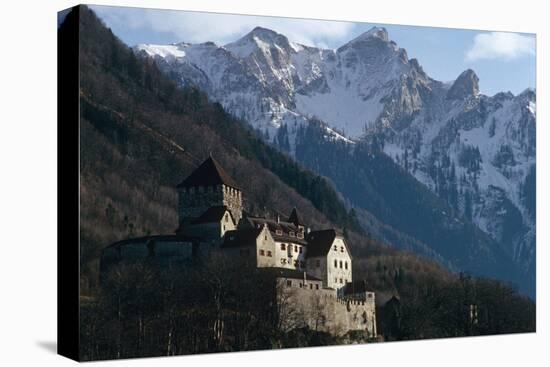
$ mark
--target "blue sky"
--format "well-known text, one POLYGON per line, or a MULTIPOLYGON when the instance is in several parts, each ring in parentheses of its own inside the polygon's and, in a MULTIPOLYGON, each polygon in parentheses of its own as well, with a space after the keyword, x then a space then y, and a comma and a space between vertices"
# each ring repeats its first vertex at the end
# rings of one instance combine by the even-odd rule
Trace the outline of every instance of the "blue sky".
POLYGON ((329 48, 337 48, 343 44, 374 26, 383 26, 388 30, 389 38, 407 51, 409 58, 417 58, 424 69, 432 78, 443 81, 452 81, 464 70, 470 68, 476 72, 480 80, 480 88, 482 93, 490 95, 503 91, 510 91, 516 95, 528 87, 534 88, 536 80, 535 45, 535 35, 528 34, 395 25, 296 19, 292 18, 265 17, 166 10, 100 6, 90 6, 113 32, 127 44, 131 46, 140 43, 168 44, 183 41, 193 43, 212 41, 221 45, 238 39, 256 26, 260 26, 272 29, 287 36, 290 40, 308 45, 329 48))

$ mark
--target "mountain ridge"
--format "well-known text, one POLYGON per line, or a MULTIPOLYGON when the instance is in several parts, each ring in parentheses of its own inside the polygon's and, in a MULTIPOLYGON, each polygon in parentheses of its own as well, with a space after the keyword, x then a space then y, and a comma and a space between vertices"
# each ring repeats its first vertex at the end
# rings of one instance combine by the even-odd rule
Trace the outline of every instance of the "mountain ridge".
MULTIPOLYGON (((208 52, 201 51, 199 46, 187 45, 185 56, 165 57, 149 45, 134 46, 135 53, 154 58, 161 69, 182 86, 193 85, 203 90, 238 118, 249 122, 264 139, 297 159, 298 131, 317 120, 323 121, 324 138, 336 143, 342 142, 352 147, 364 140, 375 146, 411 175, 454 208, 458 216, 464 216, 490 236, 530 277, 534 278, 535 239, 533 211, 525 205, 525 187, 534 166, 535 91, 527 90, 516 96, 504 93, 489 97, 479 92, 479 79, 473 70, 465 70, 451 83, 440 82, 427 75, 417 59, 409 59, 406 51, 393 42, 384 28, 373 28, 333 50, 295 44, 282 34, 263 28, 256 28, 236 41, 220 47, 209 43, 208 52)), ((352 206, 356 205, 360 193, 346 196, 352 206)))

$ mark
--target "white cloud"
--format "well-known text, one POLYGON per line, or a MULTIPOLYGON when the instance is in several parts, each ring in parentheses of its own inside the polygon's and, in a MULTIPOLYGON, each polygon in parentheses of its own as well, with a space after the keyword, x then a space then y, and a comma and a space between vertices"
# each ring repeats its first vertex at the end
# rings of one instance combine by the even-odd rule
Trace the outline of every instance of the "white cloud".
POLYGON ((501 32, 491 32, 489 33, 482 33, 475 36, 473 45, 466 53, 466 61, 474 61, 482 59, 501 59, 510 60, 525 56, 535 55, 535 38, 531 36, 523 35, 515 33, 501 32))
POLYGON ((93 10, 111 27, 118 25, 134 29, 149 28, 157 32, 164 32, 173 34, 183 41, 193 43, 212 41, 222 45, 236 40, 257 26, 268 28, 285 35, 292 41, 312 46, 322 46, 335 41, 346 40, 355 25, 353 23, 345 22, 308 20, 285 18, 222 14, 163 10, 116 7, 92 6, 93 10))

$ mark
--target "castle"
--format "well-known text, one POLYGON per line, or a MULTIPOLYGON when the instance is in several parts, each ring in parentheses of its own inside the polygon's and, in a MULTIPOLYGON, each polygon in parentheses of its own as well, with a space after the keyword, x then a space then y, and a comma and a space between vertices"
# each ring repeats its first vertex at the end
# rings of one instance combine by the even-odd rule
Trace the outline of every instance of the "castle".
POLYGON ((149 236, 116 242, 103 250, 101 261, 102 271, 122 260, 141 260, 152 257, 165 264, 217 251, 234 263, 251 265, 263 269, 268 269, 275 273, 278 297, 285 299, 286 305, 293 315, 285 320, 287 330, 301 325, 341 336, 351 330, 361 330, 371 337, 376 337, 375 293, 368 291, 365 281, 352 281, 352 255, 343 235, 336 229, 311 230, 295 208, 287 218, 269 218, 247 214, 243 209, 243 197, 241 189, 216 160, 210 157, 177 186, 179 225, 174 235, 149 236))

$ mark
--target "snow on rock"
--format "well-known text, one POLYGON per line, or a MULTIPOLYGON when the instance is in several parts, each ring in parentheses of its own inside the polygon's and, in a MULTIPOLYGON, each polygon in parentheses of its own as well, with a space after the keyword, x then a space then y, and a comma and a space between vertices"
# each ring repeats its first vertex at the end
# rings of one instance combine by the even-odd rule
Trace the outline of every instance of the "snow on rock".
POLYGON ((289 154, 294 154, 294 144, 299 126, 320 120, 326 123, 326 139, 342 141, 352 144, 359 139, 382 138, 384 152, 442 198, 494 238, 503 241, 504 250, 514 254, 517 261, 528 267, 534 263, 534 219, 529 214, 524 195, 526 179, 535 164, 535 124, 536 106, 535 91, 529 88, 516 97, 508 92, 489 97, 479 93, 479 79, 473 70, 466 70, 454 81, 446 83, 430 79, 416 59, 409 59, 405 50, 392 41, 384 28, 374 27, 335 50, 306 46, 288 40, 286 36, 265 28, 257 27, 237 40, 221 47, 211 42, 194 45, 183 43, 171 45, 137 45, 135 51, 156 59, 161 69, 170 73, 182 85, 194 85, 200 88, 234 115, 247 121, 267 140, 274 143, 281 127, 288 133, 289 154), (503 234, 511 240, 502 240, 503 234), (513 224, 515 232, 508 230, 513 224))

